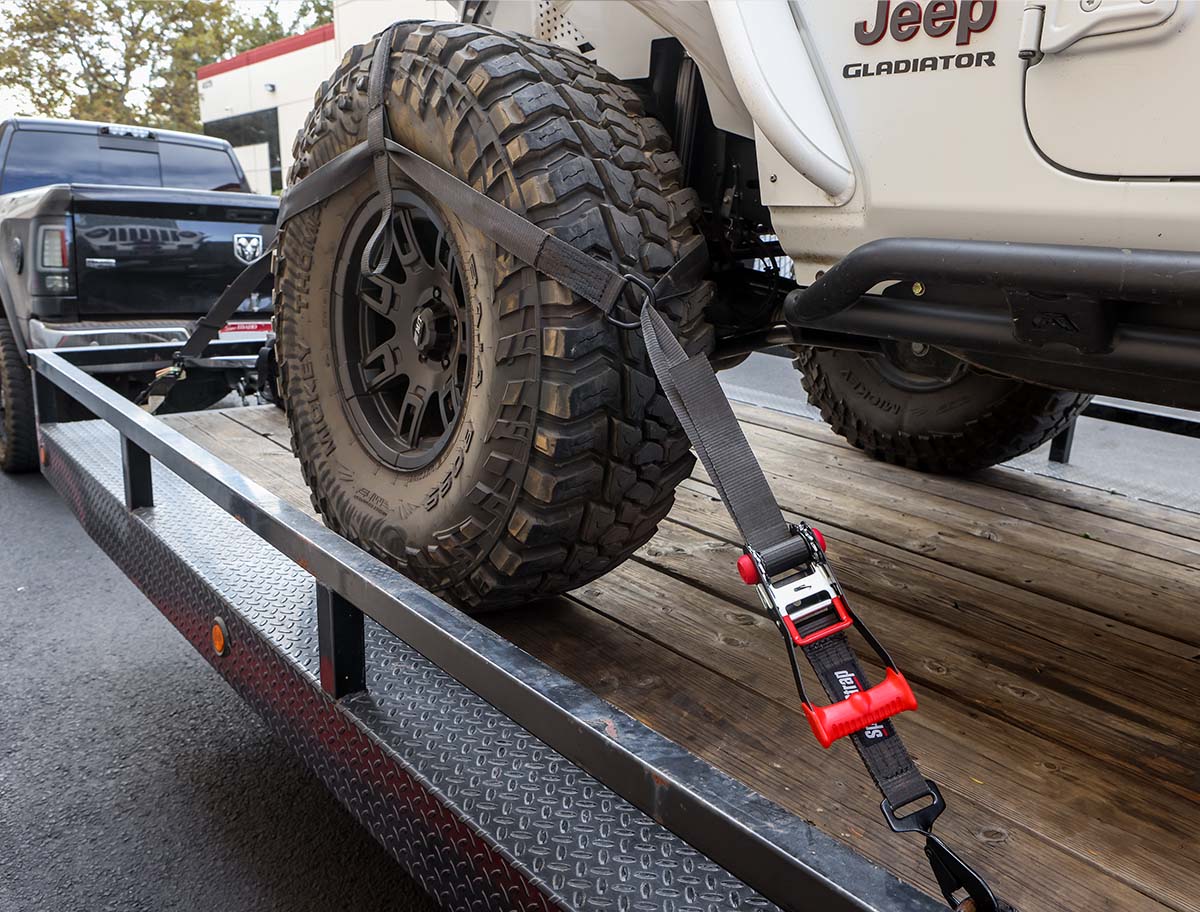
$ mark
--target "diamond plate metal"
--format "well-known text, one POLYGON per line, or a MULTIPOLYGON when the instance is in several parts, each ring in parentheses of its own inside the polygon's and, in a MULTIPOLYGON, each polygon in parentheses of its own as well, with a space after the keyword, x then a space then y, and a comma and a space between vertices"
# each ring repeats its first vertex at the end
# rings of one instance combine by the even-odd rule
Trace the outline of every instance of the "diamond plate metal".
POLYGON ((365 628, 368 691, 334 702, 320 689, 314 579, 166 469, 154 464, 155 507, 132 515, 125 509, 117 432, 99 421, 42 426, 48 464, 43 469, 90 535, 354 815, 440 904, 453 910, 592 909, 712 912, 777 908, 488 704, 403 642, 368 620, 365 628), (227 623, 230 647, 224 658, 213 653, 209 626, 217 614, 227 623))

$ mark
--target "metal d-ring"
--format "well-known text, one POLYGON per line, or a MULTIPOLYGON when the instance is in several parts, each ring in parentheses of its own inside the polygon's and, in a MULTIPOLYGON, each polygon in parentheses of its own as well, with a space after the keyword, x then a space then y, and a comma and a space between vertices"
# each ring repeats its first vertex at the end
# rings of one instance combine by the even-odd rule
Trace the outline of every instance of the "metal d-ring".
MULTIPOLYGON (((625 273, 622 278, 628 283, 635 285, 643 290, 645 294, 642 304, 643 308, 647 306, 654 308, 656 300, 653 286, 645 278, 633 273, 625 273)), ((629 322, 623 321, 614 317, 611 312, 605 312, 605 319, 613 325, 621 329, 630 330, 639 329, 641 325, 640 320, 629 322)))

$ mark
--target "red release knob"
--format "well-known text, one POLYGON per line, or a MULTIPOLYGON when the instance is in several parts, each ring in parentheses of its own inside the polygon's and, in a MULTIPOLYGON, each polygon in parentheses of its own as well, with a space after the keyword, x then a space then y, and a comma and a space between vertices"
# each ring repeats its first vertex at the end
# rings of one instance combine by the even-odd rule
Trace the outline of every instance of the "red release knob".
POLYGON ((760 579, 757 568, 753 560, 749 554, 744 554, 737 560, 737 568, 740 575, 744 582, 749 585, 755 585, 759 583, 760 579))
POLYGON ((824 537, 820 530, 815 527, 810 527, 822 552, 826 552, 826 542, 824 537))

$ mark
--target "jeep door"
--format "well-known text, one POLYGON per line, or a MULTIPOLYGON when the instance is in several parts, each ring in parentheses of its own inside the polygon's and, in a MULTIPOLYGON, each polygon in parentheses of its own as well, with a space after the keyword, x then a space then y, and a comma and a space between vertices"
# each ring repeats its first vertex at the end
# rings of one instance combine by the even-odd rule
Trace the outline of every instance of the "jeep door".
POLYGON ((1200 122, 1190 113, 1192 93, 1200 78, 1200 5, 1193 0, 1039 0, 1025 4, 1021 52, 1029 61, 1023 85, 1028 133, 1045 159, 1061 169, 1089 176, 1113 178, 1165 178, 1200 177, 1200 122))

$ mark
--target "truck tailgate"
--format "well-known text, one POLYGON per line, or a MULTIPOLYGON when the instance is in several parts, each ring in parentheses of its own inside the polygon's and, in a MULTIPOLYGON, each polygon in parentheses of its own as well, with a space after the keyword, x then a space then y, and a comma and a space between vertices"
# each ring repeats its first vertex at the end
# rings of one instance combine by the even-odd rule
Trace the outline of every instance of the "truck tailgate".
MULTIPOLYGON (((81 192, 73 187, 75 261, 80 317, 193 315, 203 314, 227 284, 251 261, 267 249, 274 236, 276 211, 273 200, 242 194, 155 189, 121 188, 119 194, 81 192)), ((269 285, 261 290, 261 299, 247 303, 247 310, 270 309, 269 285)))

